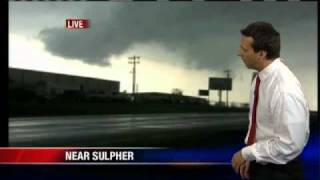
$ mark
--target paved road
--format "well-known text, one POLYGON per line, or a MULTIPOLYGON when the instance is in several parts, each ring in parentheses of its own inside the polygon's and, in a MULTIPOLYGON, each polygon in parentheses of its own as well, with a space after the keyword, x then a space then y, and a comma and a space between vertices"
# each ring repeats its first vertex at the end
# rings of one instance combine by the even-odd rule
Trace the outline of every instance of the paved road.
POLYGON ((117 146, 121 145, 125 146, 130 145, 134 146, 141 145, 147 146, 152 145, 164 146, 169 145, 174 145, 175 142, 168 142, 176 140, 179 141, 190 140, 190 138, 201 138, 213 138, 207 136, 215 136, 214 131, 229 130, 237 130, 242 129, 247 126, 248 121, 248 117, 247 113, 232 113, 228 114, 218 113, 203 113, 199 114, 195 113, 184 113, 180 114, 149 114, 125 115, 70 116, 48 117, 33 117, 9 118, 9 140, 10 146, 64 146, 117 146))

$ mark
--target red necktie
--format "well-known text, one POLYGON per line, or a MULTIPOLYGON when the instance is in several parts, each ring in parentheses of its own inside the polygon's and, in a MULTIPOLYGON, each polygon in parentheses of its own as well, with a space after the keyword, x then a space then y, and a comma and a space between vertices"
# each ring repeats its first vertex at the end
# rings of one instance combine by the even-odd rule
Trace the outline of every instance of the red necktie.
POLYGON ((252 119, 250 131, 248 139, 247 145, 251 145, 255 142, 256 130, 256 113, 257 107, 259 96, 259 91, 260 79, 258 75, 257 75, 255 88, 254 93, 254 103, 252 113, 252 119))

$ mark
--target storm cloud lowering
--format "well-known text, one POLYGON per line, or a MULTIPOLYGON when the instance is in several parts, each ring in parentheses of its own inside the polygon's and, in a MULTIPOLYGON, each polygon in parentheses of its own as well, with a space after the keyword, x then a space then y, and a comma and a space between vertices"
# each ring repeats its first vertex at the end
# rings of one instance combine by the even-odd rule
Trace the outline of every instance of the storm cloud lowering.
MULTIPOLYGON (((256 21, 266 21, 270 22, 279 30, 283 37, 287 35, 295 38, 293 42, 297 42, 308 45, 310 41, 307 36, 301 36, 299 29, 303 29, 303 34, 312 34, 316 33, 316 7, 312 4, 288 3, 242 3, 238 2, 230 3, 203 3, 198 2, 190 3, 113 3, 112 2, 89 5, 83 12, 83 18, 89 19, 90 23, 90 28, 85 30, 69 30, 63 27, 51 28, 43 29, 39 34, 40 39, 44 42, 46 50, 54 55, 63 57, 67 59, 79 59, 86 63, 104 66, 110 65, 109 57, 120 55, 135 45, 150 45, 156 43, 168 51, 168 53, 175 53, 182 57, 184 64, 192 64, 194 67, 202 69, 218 69, 232 65, 235 61, 239 45, 240 33, 240 29, 244 28, 247 24, 256 21)), ((282 41, 282 46, 289 42, 282 41)), ((310 49, 310 53, 314 50, 310 49)))

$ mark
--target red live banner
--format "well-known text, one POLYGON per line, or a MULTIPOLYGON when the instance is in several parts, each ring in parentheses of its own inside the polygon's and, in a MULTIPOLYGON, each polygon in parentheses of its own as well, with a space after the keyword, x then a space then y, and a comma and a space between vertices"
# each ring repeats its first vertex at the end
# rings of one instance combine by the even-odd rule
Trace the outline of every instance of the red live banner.
POLYGON ((85 29, 89 28, 89 20, 87 19, 66 19, 66 28, 69 29, 85 29))
POLYGON ((65 151, 66 149, 43 148, 0 148, 0 162, 1 164, 20 163, 60 163, 65 161, 65 151))

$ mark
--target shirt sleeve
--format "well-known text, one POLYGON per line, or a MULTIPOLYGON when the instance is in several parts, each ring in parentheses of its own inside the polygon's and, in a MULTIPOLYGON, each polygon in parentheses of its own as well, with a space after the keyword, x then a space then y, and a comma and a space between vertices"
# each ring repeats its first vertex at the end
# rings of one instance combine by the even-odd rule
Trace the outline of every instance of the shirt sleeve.
POLYGON ((306 103, 304 98, 300 98, 295 94, 286 92, 282 92, 277 99, 275 105, 272 109, 272 113, 271 118, 274 118, 275 122, 273 130, 274 134, 273 138, 266 139, 262 141, 257 142, 249 146, 244 147, 241 152, 244 158, 248 161, 256 160, 258 162, 268 162, 276 164, 285 164, 296 157, 301 153, 303 149, 306 144, 309 137, 309 111, 306 103))

